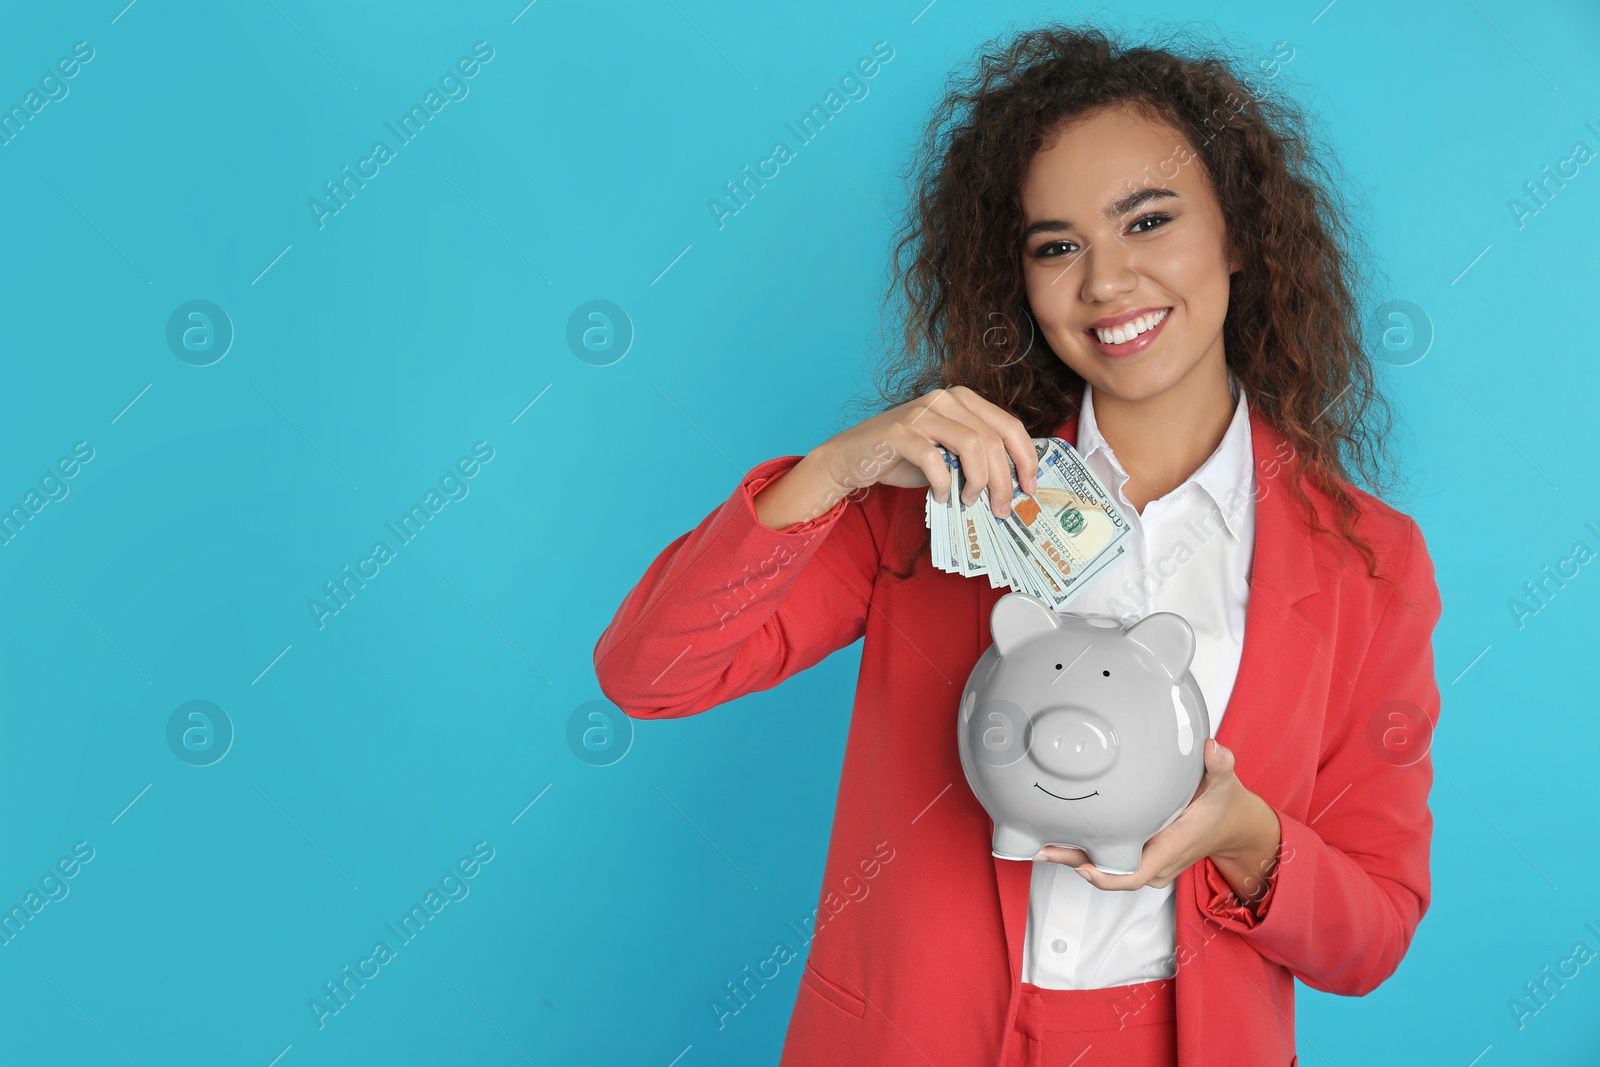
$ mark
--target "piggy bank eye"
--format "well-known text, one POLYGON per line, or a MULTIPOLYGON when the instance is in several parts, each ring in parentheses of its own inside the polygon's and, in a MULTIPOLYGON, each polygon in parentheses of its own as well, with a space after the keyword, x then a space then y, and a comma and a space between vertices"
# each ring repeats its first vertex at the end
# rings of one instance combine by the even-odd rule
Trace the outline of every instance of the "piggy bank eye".
POLYGON ((1055 665, 1055 669, 1059 670, 1063 669, 1063 665, 1059 663, 1055 665))
POLYGON ((1110 674, 1109 670, 1103 670, 1102 675, 1109 678, 1110 674))

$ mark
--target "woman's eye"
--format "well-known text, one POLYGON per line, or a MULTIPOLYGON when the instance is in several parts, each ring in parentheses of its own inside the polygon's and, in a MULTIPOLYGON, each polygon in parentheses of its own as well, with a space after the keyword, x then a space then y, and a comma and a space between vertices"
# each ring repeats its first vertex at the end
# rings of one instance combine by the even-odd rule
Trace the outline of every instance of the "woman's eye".
MULTIPOLYGON (((1033 254, 1036 259, 1060 258, 1064 256, 1069 256, 1080 250, 1074 243, 1066 241, 1053 241, 1040 246, 1033 254)), ((1154 213, 1140 217, 1130 227, 1130 233, 1148 233, 1174 220, 1172 216, 1160 213, 1154 213)))

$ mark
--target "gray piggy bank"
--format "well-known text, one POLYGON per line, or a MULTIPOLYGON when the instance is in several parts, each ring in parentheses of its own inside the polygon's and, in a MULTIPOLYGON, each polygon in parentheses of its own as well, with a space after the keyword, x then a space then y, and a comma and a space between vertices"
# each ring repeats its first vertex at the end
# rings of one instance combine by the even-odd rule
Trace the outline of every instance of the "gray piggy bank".
POLYGON ((1103 872, 1126 874, 1137 868, 1145 842, 1177 817, 1193 797, 1204 774, 1204 742, 1210 735, 1209 715, 1199 688, 1189 670, 1196 641, 1189 622, 1173 612, 1154 613, 1127 627, 1113 616, 1059 613, 1028 593, 1009 593, 997 602, 990 617, 993 642, 971 671, 958 708, 958 749, 969 786, 995 823, 992 851, 996 857, 1030 861, 1045 843, 1080 847, 1103 872))

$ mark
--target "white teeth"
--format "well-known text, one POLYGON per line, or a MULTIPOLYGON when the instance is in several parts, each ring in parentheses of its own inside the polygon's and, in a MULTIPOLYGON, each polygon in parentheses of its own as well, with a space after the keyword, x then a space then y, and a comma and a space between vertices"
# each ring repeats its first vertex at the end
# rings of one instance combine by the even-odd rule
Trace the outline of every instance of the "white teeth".
POLYGON ((1124 343, 1146 332, 1162 321, 1171 309, 1162 310, 1141 316, 1131 322, 1110 330, 1096 328, 1094 331, 1101 343, 1116 344, 1124 343))

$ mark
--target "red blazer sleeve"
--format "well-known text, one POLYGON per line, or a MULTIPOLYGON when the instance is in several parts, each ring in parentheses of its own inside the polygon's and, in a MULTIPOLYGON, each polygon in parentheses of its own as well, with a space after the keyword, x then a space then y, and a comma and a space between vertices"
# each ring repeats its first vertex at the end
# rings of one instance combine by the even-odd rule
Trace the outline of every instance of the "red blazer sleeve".
MULTIPOLYGON (((1410 536, 1399 580, 1405 592, 1393 592, 1369 630, 1373 636, 1355 679, 1345 718, 1317 770, 1309 809, 1314 827, 1274 807, 1283 833, 1279 860, 1267 894, 1252 911, 1243 907, 1209 857, 1197 864, 1195 883, 1200 910, 1246 939, 1265 957, 1285 967, 1309 987, 1341 995, 1365 995, 1395 972, 1430 901, 1429 861, 1433 819, 1426 802, 1434 779, 1430 752, 1402 767, 1411 757, 1384 759, 1369 740, 1368 723, 1384 704, 1401 700, 1436 726, 1441 698, 1434 674, 1432 634, 1442 609, 1432 563, 1417 524, 1410 519, 1410 536)), ((1414 743, 1431 736, 1426 726, 1412 732, 1414 743)))
POLYGON ((826 513, 775 532, 757 521, 753 495, 797 464, 802 457, 788 456, 763 462, 746 474, 727 500, 661 552, 623 602, 594 647, 594 666, 601 691, 627 715, 637 718, 672 718, 697 713, 754 691, 767 689, 863 636, 881 551, 867 515, 882 489, 873 486, 860 499, 842 498, 826 513))

